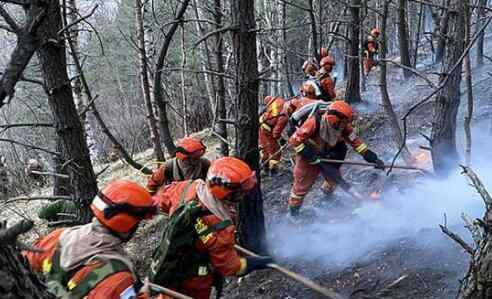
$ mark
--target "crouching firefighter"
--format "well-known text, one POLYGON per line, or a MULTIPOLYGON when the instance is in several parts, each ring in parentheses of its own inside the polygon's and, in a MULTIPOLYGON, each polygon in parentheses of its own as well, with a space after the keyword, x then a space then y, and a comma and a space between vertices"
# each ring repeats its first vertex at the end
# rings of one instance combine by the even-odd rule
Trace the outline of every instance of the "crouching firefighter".
POLYGON ((279 142, 282 132, 286 126, 288 121, 288 117, 283 110, 285 100, 279 97, 266 96, 265 99, 265 110, 261 115, 259 120, 260 124, 259 133, 260 154, 262 163, 268 160, 268 162, 265 168, 271 172, 276 172, 281 159, 281 155, 279 142))
POLYGON ((151 281, 197 299, 208 299, 213 285, 220 292, 224 277, 245 275, 252 271, 266 268, 267 264, 272 262, 271 257, 241 258, 235 249, 235 227, 231 217, 232 206, 240 200, 245 194, 256 186, 256 175, 244 161, 230 157, 225 157, 213 161, 210 168, 205 181, 201 180, 176 182, 160 190, 154 198, 162 212, 170 215, 169 221, 164 229, 160 244, 153 254, 150 275, 151 281))
POLYGON ((132 238, 140 222, 145 219, 149 219, 154 215, 156 210, 151 196, 145 188, 131 181, 119 180, 111 183, 94 198, 90 207, 95 216, 90 224, 56 230, 35 242, 34 247, 42 249, 42 252, 28 252, 24 254, 35 271, 41 272, 46 276, 48 289, 52 293, 58 298, 83 299, 92 299, 149 298, 148 292, 145 291, 135 273, 133 265, 123 248, 124 244, 132 238))
POLYGON ((368 162, 375 163, 377 169, 384 169, 384 164, 375 153, 368 149, 368 147, 355 133, 352 126, 353 112, 351 107, 346 102, 338 100, 329 105, 327 111, 322 115, 316 114, 307 119, 296 131, 288 141, 294 147, 296 154, 296 162, 293 172, 294 180, 288 204, 291 218, 298 216, 304 198, 315 182, 320 172, 325 179, 322 188, 329 198, 334 191, 336 186, 339 185, 345 190, 349 191, 350 187, 342 178, 340 172, 340 164, 331 164, 321 161, 321 159, 329 159, 344 160, 347 153, 347 149, 346 142, 368 162))
POLYGON ((165 164, 154 171, 147 184, 147 189, 151 194, 155 194, 160 187, 175 181, 179 181, 199 179, 205 179, 210 164, 209 160, 203 157, 205 153, 206 149, 205 145, 199 139, 192 137, 185 137, 178 140, 176 144, 176 157, 166 161, 165 164))

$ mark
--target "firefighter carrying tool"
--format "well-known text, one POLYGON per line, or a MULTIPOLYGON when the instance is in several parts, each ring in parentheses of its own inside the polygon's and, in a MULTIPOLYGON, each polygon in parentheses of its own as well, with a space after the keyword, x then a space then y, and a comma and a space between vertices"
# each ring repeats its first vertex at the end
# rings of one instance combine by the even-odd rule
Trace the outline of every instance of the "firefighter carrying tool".
POLYGON ((363 60, 364 74, 365 76, 369 75, 370 71, 377 65, 377 61, 376 57, 379 49, 378 38, 380 34, 380 30, 377 28, 373 28, 371 32, 367 39, 363 43, 363 60))
POLYGON ((283 131, 287 124, 288 118, 283 108, 285 103, 285 100, 279 97, 266 96, 264 100, 266 106, 265 110, 260 117, 259 140, 261 160, 262 164, 267 160, 266 169, 272 173, 276 172, 281 159, 281 154, 279 140, 283 131))
POLYGON ((161 189, 154 197, 162 212, 171 215, 163 233, 160 244, 153 254, 150 275, 151 281, 178 291, 196 299, 208 299, 214 285, 219 293, 225 276, 241 276, 255 270, 264 269, 273 261, 271 257, 253 257, 241 258, 234 247, 235 243, 235 227, 232 220, 232 214, 233 205, 242 199, 244 195, 256 186, 256 175, 244 161, 230 157, 225 157, 213 161, 208 172, 206 181, 201 180, 178 182, 173 183, 161 189))
POLYGON ((330 104, 327 111, 321 116, 318 114, 312 116, 303 123, 290 138, 289 143, 293 146, 296 153, 296 162, 293 172, 294 180, 289 201, 289 206, 290 216, 297 217, 304 198, 314 184, 317 177, 321 173, 325 180, 323 184, 322 189, 328 196, 332 194, 338 184, 345 190, 353 194, 357 194, 342 178, 340 172, 340 164, 323 163, 320 159, 325 158, 341 160, 345 159, 347 152, 347 142, 368 162, 375 163, 375 168, 384 169, 384 163, 378 157, 355 133, 351 124, 353 117, 353 111, 350 105, 343 101, 338 100, 330 104))

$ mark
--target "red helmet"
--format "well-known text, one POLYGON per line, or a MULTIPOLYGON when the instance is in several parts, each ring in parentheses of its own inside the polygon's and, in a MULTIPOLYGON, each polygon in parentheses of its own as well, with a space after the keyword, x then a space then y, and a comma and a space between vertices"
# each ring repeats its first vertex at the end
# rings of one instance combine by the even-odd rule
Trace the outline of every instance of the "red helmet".
POLYGON ((352 121, 353 115, 353 110, 351 106, 347 103, 341 100, 337 100, 335 101, 329 105, 327 113, 333 113, 338 116, 341 116, 346 118, 350 121, 352 121))
POLYGON ((176 153, 176 158, 181 159, 179 160, 195 159, 199 158, 205 154, 206 147, 199 139, 192 137, 185 137, 178 140, 176 146, 177 144, 176 153))
POLYGON ((149 219, 155 214, 156 209, 153 203, 152 197, 146 189, 138 184, 127 180, 118 180, 110 183, 94 198, 90 207, 96 218, 105 226, 114 232, 123 233, 130 233, 142 219, 149 219))
POLYGON ((372 36, 377 37, 379 36, 381 32, 380 31, 378 28, 373 28, 370 33, 372 36))
POLYGON ((313 99, 317 98, 316 97, 316 87, 314 82, 310 81, 305 81, 302 86, 302 91, 305 97, 313 99))
POLYGON ((328 56, 325 57, 321 59, 320 64, 321 67, 326 67, 330 66, 332 67, 336 64, 334 58, 328 55, 328 56))
POLYGON ((206 180, 210 190, 214 197, 219 200, 223 200, 232 193, 237 191, 246 192, 252 189, 257 184, 256 174, 245 162, 239 159, 231 157, 223 157, 212 162, 207 174, 207 178, 206 180))
POLYGON ((321 58, 323 58, 329 55, 328 49, 323 47, 321 48, 320 49, 319 54, 321 58))

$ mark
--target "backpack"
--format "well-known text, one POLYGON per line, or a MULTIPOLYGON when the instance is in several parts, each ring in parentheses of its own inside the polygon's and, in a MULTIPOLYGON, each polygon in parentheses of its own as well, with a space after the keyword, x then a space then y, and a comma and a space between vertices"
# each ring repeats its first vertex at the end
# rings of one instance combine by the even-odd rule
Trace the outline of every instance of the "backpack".
POLYGON ((293 133, 288 135, 292 135, 296 128, 300 127, 308 118, 314 115, 320 115, 327 111, 328 107, 330 103, 324 102, 318 101, 320 102, 315 102, 304 106, 299 109, 293 113, 289 119, 289 123, 288 123, 290 131, 293 133))
POLYGON ((188 181, 187 185, 181 194, 179 205, 170 217, 163 231, 160 243, 153 253, 149 276, 151 281, 158 284, 173 287, 178 287, 180 282, 188 278, 198 276, 207 276, 211 271, 207 252, 201 253, 197 252, 194 247, 199 238, 205 238, 215 231, 222 230, 233 223, 229 220, 223 221, 211 227, 204 224, 200 217, 211 213, 202 209, 197 201, 193 201, 185 202, 185 196, 194 181, 188 181))

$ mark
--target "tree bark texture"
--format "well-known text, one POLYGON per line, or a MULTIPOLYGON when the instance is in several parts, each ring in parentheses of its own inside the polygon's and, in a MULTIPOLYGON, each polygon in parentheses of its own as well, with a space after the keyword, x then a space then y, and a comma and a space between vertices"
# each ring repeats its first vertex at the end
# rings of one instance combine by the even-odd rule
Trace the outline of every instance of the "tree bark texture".
MULTIPOLYGON (((473 115, 473 109, 474 101, 473 96, 472 73, 470 52, 464 57, 464 76, 466 92, 467 102, 467 109, 464 120, 465 142, 465 166, 470 167, 471 163, 472 142, 472 138, 471 123, 473 115)), ((466 3, 464 12, 465 16, 465 40, 466 44, 469 44, 471 39, 471 17, 472 17, 470 5, 470 0, 462 0, 466 3)))
MULTIPOLYGON (((226 100, 226 87, 224 77, 218 76, 216 83, 217 83, 217 114, 216 118, 227 119, 226 100)), ((222 34, 216 34, 214 38, 215 41, 214 54, 218 73, 225 73, 225 64, 223 54, 224 49, 223 36, 222 34)), ((222 17, 223 5, 222 0, 215 0, 214 13, 214 20, 216 24, 216 31, 223 27, 222 17)), ((217 122, 216 127, 217 133, 226 141, 228 137, 227 126, 225 122, 217 122)), ((222 156, 229 156, 229 145, 225 142, 221 141, 220 146, 222 156)))
POLYGON ((0 108, 8 101, 7 97, 11 98, 14 95, 16 83, 20 80, 25 69, 33 56, 40 45, 40 41, 35 32, 39 24, 45 15, 44 8, 37 5, 36 3, 30 5, 28 10, 26 10, 26 20, 24 26, 16 28, 17 42, 12 54, 0 80, 0 108))
POLYGON ((450 5, 449 22, 448 40, 443 63, 443 74, 440 79, 440 83, 444 81, 446 76, 450 76, 445 87, 436 95, 436 99, 431 138, 432 142, 431 146, 432 159, 435 172, 439 176, 446 176, 452 169, 456 167, 459 159, 456 144, 456 121, 458 109, 460 102, 460 89, 462 66, 461 61, 453 72, 449 73, 458 62, 464 50, 465 38, 465 23, 463 11, 466 11, 462 0, 452 0, 450 5))
POLYGON ((345 100, 350 103, 356 103, 361 101, 360 86, 360 73, 359 52, 359 31, 361 30, 360 25, 360 14, 361 0, 350 0, 350 10, 351 20, 349 32, 349 39, 347 43, 348 56, 347 61, 347 78, 345 100))
POLYGON ((74 102, 71 87, 67 72, 65 44, 59 39, 58 32, 62 27, 62 20, 59 1, 49 1, 46 17, 37 32, 38 39, 47 41, 37 50, 45 85, 48 91, 48 101, 52 111, 57 135, 63 142, 65 157, 71 160, 68 171, 73 180, 74 195, 80 209, 79 220, 85 222, 91 219, 89 208, 90 203, 98 191, 97 184, 82 126, 74 102))
MULTIPOLYGON (((477 32, 483 25, 483 20, 486 16, 486 11, 488 1, 486 0, 479 0, 478 5, 477 11, 476 30, 477 32)), ((482 31, 479 38, 477 42, 477 49, 476 62, 479 66, 483 65, 484 57, 484 39, 485 33, 486 32, 482 31)))
POLYGON ((15 239, 17 235, 26 231, 32 227, 32 222, 23 221, 7 229, 0 228, 0 234, 2 240, 0 242, 0 278, 0 298, 5 299, 55 299, 55 297, 48 292, 44 284, 35 273, 33 273, 30 266, 24 257, 22 257, 17 246, 12 245, 16 243, 15 239), (12 230, 20 230, 12 234, 12 240, 5 240, 3 237, 10 235, 12 230))
POLYGON ((167 112, 167 105, 164 96, 164 92, 162 84, 162 75, 165 59, 173 37, 179 25, 180 21, 183 17, 190 2, 190 0, 184 0, 181 4, 174 20, 175 21, 171 26, 165 37, 162 47, 161 47, 155 69, 154 84, 154 100, 159 109, 158 117, 163 141, 169 153, 174 156, 176 152, 176 147, 173 141, 173 138, 169 128, 167 112))
MULTIPOLYGON (((388 16, 389 0, 384 0, 383 7, 380 26, 381 26, 380 58, 381 61, 380 66, 380 75, 379 82, 382 99, 382 102, 385 113, 389 120, 392 132, 393 140, 398 146, 404 143, 404 142, 398 117, 393 108, 387 88, 387 64, 383 61, 386 59, 387 41, 387 22, 388 16)), ((412 157, 407 147, 405 146, 402 151, 402 157, 408 165, 411 165, 413 161, 412 157)))
MULTIPOLYGON (((446 46, 447 44, 448 38, 451 38, 449 34, 449 28, 450 14, 452 14, 449 9, 448 11, 444 11, 444 15, 442 16, 440 20, 439 33, 438 40, 436 48, 436 62, 439 63, 443 60, 444 55, 446 46)), ((453 0, 448 0, 447 3, 449 7, 450 5, 450 1, 452 1, 453 0)))
POLYGON ((146 44, 145 40, 144 9, 145 3, 141 0, 135 0, 135 13, 137 33, 138 56, 139 60, 139 66, 140 84, 147 115, 146 115, 155 158, 159 161, 164 161, 164 154, 161 145, 160 134, 156 118, 154 113, 152 100, 149 75, 146 44))
MULTIPOLYGON (((258 69, 256 47, 256 32, 251 29, 256 28, 255 19, 255 9, 254 0, 232 0, 231 5, 232 18, 235 29, 233 33, 233 46, 235 58, 237 75, 236 82, 236 103, 238 111, 237 120, 238 129, 237 133, 236 150, 238 157, 247 162, 254 170, 259 171, 258 133, 259 126, 257 118, 258 108, 258 69)), ((263 203, 259 179, 258 184, 241 203, 239 209, 240 221, 239 225, 240 241, 247 248, 261 252, 265 252, 265 231, 263 209, 263 203)))
MULTIPOLYGON (((409 42, 408 25, 407 20, 407 0, 399 0, 398 29, 399 44, 400 50, 401 64, 408 67, 411 67, 410 55, 409 42)), ((406 79, 412 76, 412 73, 406 69, 403 69, 403 74, 406 79)))

